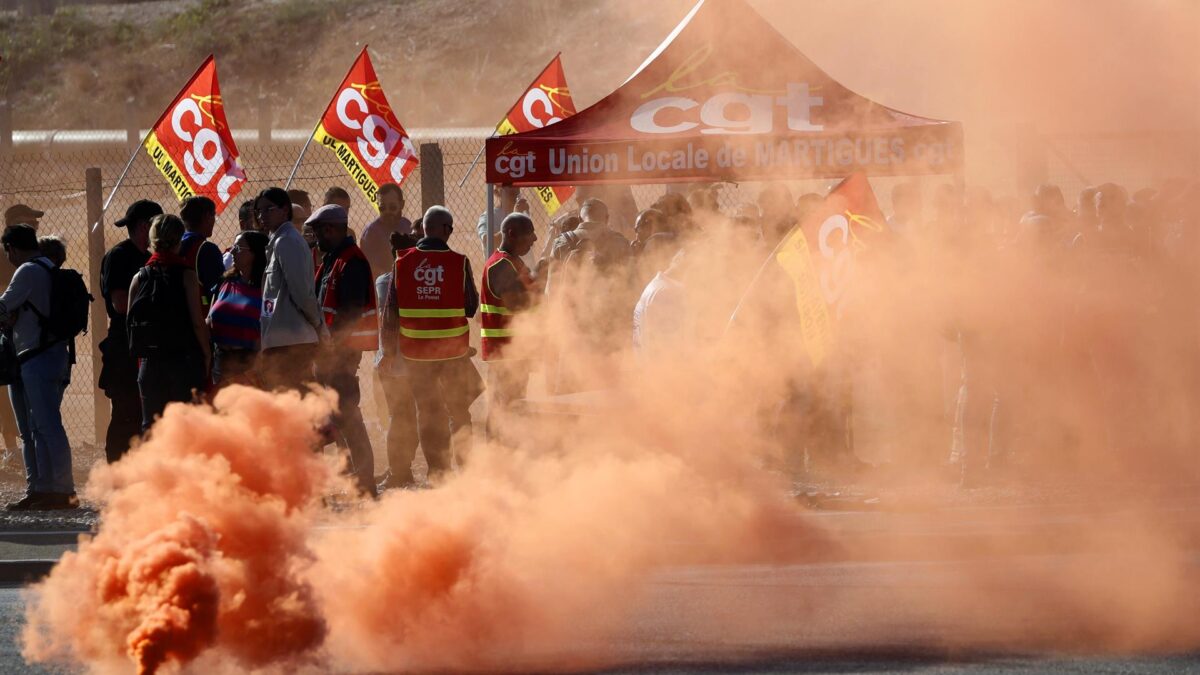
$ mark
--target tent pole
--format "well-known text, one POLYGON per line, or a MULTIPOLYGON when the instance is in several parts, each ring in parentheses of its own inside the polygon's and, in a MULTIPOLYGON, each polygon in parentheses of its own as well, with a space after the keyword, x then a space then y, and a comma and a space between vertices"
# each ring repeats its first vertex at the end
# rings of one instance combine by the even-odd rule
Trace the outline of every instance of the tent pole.
POLYGON ((486 230, 485 253, 489 259, 494 252, 494 234, 495 230, 494 213, 494 192, 493 185, 489 183, 484 183, 487 191, 486 200, 486 230))

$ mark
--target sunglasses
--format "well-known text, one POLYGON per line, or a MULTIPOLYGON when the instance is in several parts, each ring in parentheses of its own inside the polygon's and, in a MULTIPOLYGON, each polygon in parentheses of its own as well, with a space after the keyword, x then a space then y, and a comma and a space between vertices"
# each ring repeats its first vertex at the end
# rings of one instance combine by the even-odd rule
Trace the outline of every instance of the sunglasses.
POLYGON ((259 209, 254 210, 255 215, 260 216, 260 217, 268 213, 273 210, 281 208, 275 205, 270 206, 265 208, 259 209))

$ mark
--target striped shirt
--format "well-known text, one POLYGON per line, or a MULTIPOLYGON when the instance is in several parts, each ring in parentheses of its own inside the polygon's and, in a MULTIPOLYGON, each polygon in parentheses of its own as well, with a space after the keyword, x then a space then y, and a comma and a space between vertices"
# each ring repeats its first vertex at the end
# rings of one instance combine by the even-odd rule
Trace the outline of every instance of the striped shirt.
POLYGON ((249 284, 239 277, 222 282, 213 301, 209 315, 213 342, 220 347, 226 349, 242 349, 256 351, 260 348, 261 329, 260 322, 262 303, 262 288, 249 284))

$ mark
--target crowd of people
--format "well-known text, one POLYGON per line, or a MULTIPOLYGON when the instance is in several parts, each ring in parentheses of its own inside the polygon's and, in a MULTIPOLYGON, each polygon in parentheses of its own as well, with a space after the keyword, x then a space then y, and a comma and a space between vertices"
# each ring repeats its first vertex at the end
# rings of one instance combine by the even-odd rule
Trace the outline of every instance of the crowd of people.
MULTIPOLYGON (((470 454, 473 402, 488 391, 487 433, 504 442, 532 371, 542 369, 553 394, 605 387, 606 369, 582 368, 568 352, 633 357, 635 362, 652 362, 727 331, 731 312, 779 242, 823 202, 820 194, 793 196, 783 184, 771 184, 753 201, 722 209, 717 185, 665 194, 627 223, 612 223, 607 202, 592 197, 553 218, 541 249, 527 202, 514 188, 496 187, 495 240, 488 242, 488 213, 477 221, 479 244, 494 249, 477 278, 466 255, 449 247, 456 219, 446 207, 434 206, 414 221, 404 217, 404 195, 396 184, 379 189, 379 215, 358 233, 350 227, 350 195, 334 186, 316 208, 306 192, 272 187, 239 206, 240 230, 225 249, 212 240, 217 206, 205 196, 188 198, 173 215, 151 200, 135 201, 115 224, 128 234, 103 257, 99 289, 108 319, 98 385, 112 404, 104 451, 116 463, 172 402, 201 401, 233 383, 269 389, 302 389, 313 382, 335 390, 339 400, 325 439, 346 450, 348 471, 362 495, 418 485, 411 466, 420 448, 434 483, 470 454), (359 370, 363 352, 373 352, 374 378, 387 404, 387 470, 378 478, 361 406, 359 370), (521 316, 547 302, 575 320, 560 337, 523 335, 521 316), (469 320, 478 313, 486 383, 474 364, 469 320), (733 262, 715 285, 704 253, 716 247, 733 262)), ((1041 185, 1023 216, 980 190, 940 186, 927 214, 917 183, 899 183, 892 192, 886 255, 900 269, 932 269, 963 282, 1014 274, 1000 262, 1008 251, 1062 269, 1108 271, 1060 276, 1071 293, 1109 294, 1152 271, 1168 286, 1185 270, 1199 209, 1196 186, 1180 182, 1132 196, 1113 183, 1085 189, 1072 210, 1057 187, 1041 185)), ((0 394, 0 432, 8 449, 20 438, 28 492, 8 510, 45 510, 77 507, 61 404, 74 361, 73 334, 53 323, 67 253, 61 239, 36 235, 42 212, 20 204, 7 209, 2 242, 10 268, 1 267, 0 322, 15 371, 0 394)), ((1013 439, 1012 416, 1037 414, 1023 406, 1022 376, 1007 369, 1030 344, 969 308, 952 304, 936 310, 937 339, 913 338, 952 346, 962 365, 951 369, 953 385, 930 397, 929 409, 949 427, 950 453, 932 450, 933 461, 964 466, 964 478, 1000 463, 1013 439)), ((817 373, 805 372, 771 409, 770 423, 810 461, 855 469, 849 386, 836 372, 871 356, 866 349, 817 373)), ((1129 385, 1130 375, 1098 362, 1096 350, 1085 351, 1100 389, 1129 385)), ((1060 317, 1055 330, 1036 320, 1039 348, 1081 338, 1060 317)), ((920 273, 888 277, 890 293, 915 289, 920 273)), ((1129 316, 1119 303, 1107 305, 1119 323, 1129 316)), ((895 340, 904 342, 907 327, 896 326, 895 340)))

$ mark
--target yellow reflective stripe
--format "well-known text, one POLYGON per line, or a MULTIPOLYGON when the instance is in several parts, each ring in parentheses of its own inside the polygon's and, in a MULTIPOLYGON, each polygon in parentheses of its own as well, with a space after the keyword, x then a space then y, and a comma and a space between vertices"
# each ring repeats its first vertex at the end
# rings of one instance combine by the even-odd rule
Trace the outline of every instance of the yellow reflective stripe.
POLYGON ((337 315, 337 311, 334 309, 323 307, 322 310, 324 313, 337 315))
POLYGON ((371 310, 364 311, 362 315, 364 318, 367 317, 376 315, 377 311, 376 309, 369 309, 371 310))
POLYGON ((481 337, 490 338, 508 338, 513 337, 513 333, 512 329, 500 328, 483 328, 481 331, 481 337))
POLYGON ((358 331, 350 333, 351 338, 352 337, 374 336, 379 335, 377 331, 358 331))
POLYGON ((481 304, 480 308, 483 313, 502 315, 513 315, 512 311, 505 307, 487 304, 481 304))
POLYGON ((460 308, 456 309, 407 309, 401 308, 398 311, 400 317, 413 318, 437 318, 460 317, 465 317, 465 309, 460 308))
POLYGON ((465 325, 460 327, 446 329, 432 330, 412 329, 401 327, 401 335, 405 337, 420 339, 431 339, 457 337, 467 333, 470 327, 465 325))

